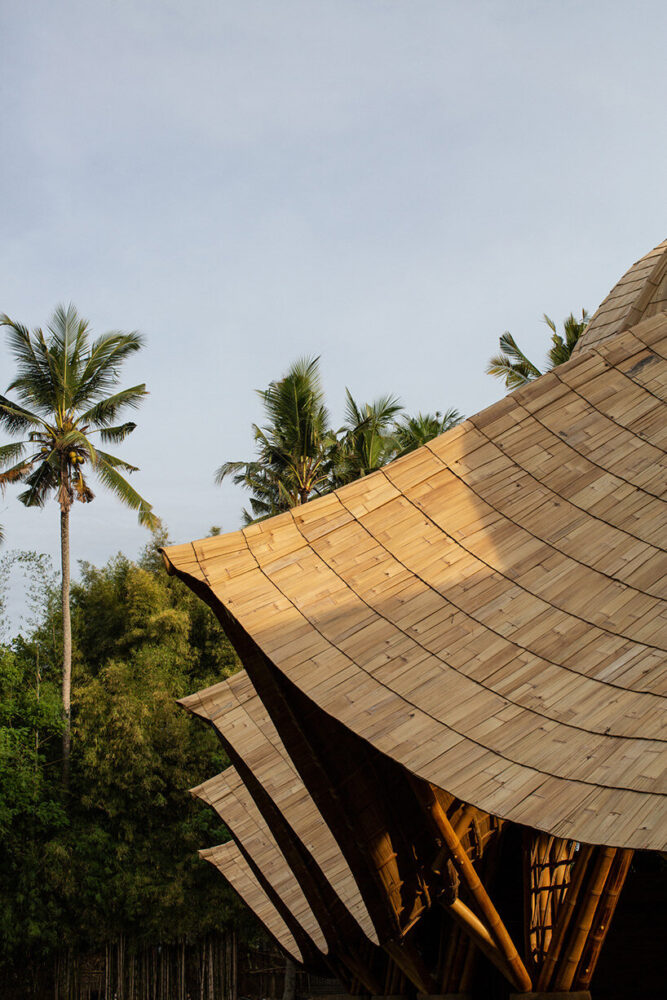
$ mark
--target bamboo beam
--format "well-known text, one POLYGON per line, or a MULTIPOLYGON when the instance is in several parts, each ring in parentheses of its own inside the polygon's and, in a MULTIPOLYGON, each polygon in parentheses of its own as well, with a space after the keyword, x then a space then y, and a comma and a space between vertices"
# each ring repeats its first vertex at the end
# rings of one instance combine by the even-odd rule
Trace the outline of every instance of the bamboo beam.
MULTIPOLYGON (((488 929, 479 919, 470 908, 459 899, 450 904, 444 904, 456 922, 462 927, 477 946, 510 982, 514 982, 513 971, 488 929)), ((454 991, 455 984, 450 979, 448 992, 454 991)))
POLYGON ((477 811, 475 807, 469 804, 465 804, 458 817, 453 824, 453 828, 456 835, 459 839, 464 835, 471 823, 473 818, 477 811))
POLYGON ((572 918, 593 849, 591 845, 581 845, 561 908, 558 914, 548 951, 537 982, 537 991, 543 991, 548 989, 557 962, 572 918))
POLYGON ((504 924, 476 872, 474 867, 430 786, 418 781, 416 785, 419 794, 423 796, 425 787, 430 790, 430 802, 425 802, 444 842, 450 852, 453 863, 481 911, 492 937, 503 955, 510 973, 510 981, 519 992, 529 992, 532 988, 531 979, 504 924))
POLYGON ((616 848, 604 847, 599 850, 597 859, 580 913, 569 947, 562 961, 555 983, 554 990, 559 991, 567 991, 571 989, 577 967, 579 963, 593 920, 598 903, 613 861, 616 854, 616 848))
POLYGON ((585 989, 589 986, 622 889, 629 870, 634 852, 628 849, 617 851, 613 864, 596 910, 593 926, 577 969, 574 985, 574 989, 585 989))

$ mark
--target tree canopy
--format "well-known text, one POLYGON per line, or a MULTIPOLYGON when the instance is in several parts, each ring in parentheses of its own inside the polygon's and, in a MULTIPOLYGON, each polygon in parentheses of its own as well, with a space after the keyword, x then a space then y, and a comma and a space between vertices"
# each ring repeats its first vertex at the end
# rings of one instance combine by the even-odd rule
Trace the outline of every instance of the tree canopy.
MULTIPOLYGON (((189 798, 188 789, 229 763, 215 734, 179 708, 175 699, 219 680, 237 669, 236 657, 212 613, 176 579, 166 575, 153 548, 136 562, 119 555, 100 568, 85 563, 72 591, 73 656, 76 668, 70 784, 67 798, 63 798, 57 765, 63 724, 58 691, 61 648, 58 595, 43 557, 23 556, 34 601, 34 623, 0 645, 0 933, 0 969, 40 962, 58 948, 91 949, 125 934, 138 941, 160 943, 201 935, 234 924, 252 931, 253 922, 224 881, 198 859, 197 848, 226 840, 226 831, 215 814, 189 798)), ((9 552, 1 569, 7 578, 9 552)))
POLYGON ((146 394, 145 383, 116 391, 123 361, 142 347, 140 334, 112 331, 90 342, 89 323, 71 306, 56 308, 48 329, 48 338, 39 327, 32 332, 3 313, 0 325, 7 327, 9 348, 16 366, 16 375, 7 389, 15 398, 0 395, 0 426, 12 436, 24 436, 19 440, 0 446, 0 489, 13 482, 21 482, 27 487, 18 498, 27 507, 42 507, 49 495, 55 494, 60 506, 62 636, 63 779, 66 785, 69 777, 71 690, 70 551, 70 508, 75 500, 87 504, 95 498, 83 466, 88 463, 104 486, 127 506, 137 511, 140 523, 150 528, 157 524, 151 505, 135 491, 123 474, 138 470, 123 459, 101 449, 94 435, 103 443, 121 443, 137 426, 132 421, 117 422, 124 410, 136 408, 146 394))
MULTIPOLYGON (((504 381, 506 388, 512 390, 537 378, 543 373, 523 352, 509 331, 505 331, 499 339, 500 352, 489 360, 486 372, 504 381)), ((586 328, 589 318, 587 311, 582 309, 581 318, 577 319, 572 312, 563 322, 563 335, 559 334, 553 320, 544 313, 543 319, 548 328, 552 331, 551 346, 547 354, 546 372, 569 359, 576 344, 586 328)))
POLYGON ((379 469, 393 459, 418 447, 462 420, 462 414, 450 408, 444 414, 405 416, 399 397, 388 394, 370 403, 358 403, 347 388, 344 425, 336 430, 331 426, 322 388, 318 358, 302 358, 293 364, 284 376, 258 392, 264 406, 266 422, 262 427, 252 425, 257 457, 249 461, 226 461, 214 474, 218 485, 229 476, 250 493, 250 510, 242 511, 245 524, 280 513, 379 469))

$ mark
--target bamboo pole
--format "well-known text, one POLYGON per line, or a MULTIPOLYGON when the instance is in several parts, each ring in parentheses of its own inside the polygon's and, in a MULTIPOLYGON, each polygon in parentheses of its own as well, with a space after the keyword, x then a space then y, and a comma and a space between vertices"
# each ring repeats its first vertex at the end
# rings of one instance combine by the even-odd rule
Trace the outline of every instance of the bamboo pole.
POLYGON ((453 825, 454 832, 459 839, 464 835, 471 823, 473 818, 477 811, 475 807, 469 804, 465 804, 460 814, 453 825))
POLYGON ((576 972, 574 985, 574 989, 587 989, 589 986, 622 889, 629 870, 634 851, 627 849, 617 851, 613 864, 596 910, 591 934, 590 934, 576 972))
MULTIPOLYGON (((477 946, 510 982, 514 981, 513 971, 506 958, 500 949, 496 941, 482 921, 460 899, 456 899, 452 904, 446 904, 449 911, 456 922, 462 927, 477 946)), ((448 982, 448 989, 444 992, 451 992, 453 987, 453 972, 454 960, 449 971, 448 982)), ((455 951, 454 958, 460 945, 460 936, 456 943, 458 947, 455 951)))
POLYGON ((522 894, 523 910, 524 952, 525 960, 529 964, 531 977, 535 975, 536 971, 532 946, 531 933, 533 919, 532 868, 532 855, 535 832, 529 828, 524 828, 522 832, 522 870, 523 890, 522 894))
POLYGON ((481 911, 490 930, 492 937, 502 953, 511 973, 510 980, 518 992, 529 992, 532 988, 532 981, 505 926, 480 880, 473 865, 455 833, 445 813, 431 789, 431 802, 427 804, 431 814, 444 841, 450 852, 453 863, 481 911))
POLYGON ((568 951, 562 960, 560 968, 556 978, 554 989, 558 991, 569 991, 588 936, 599 900, 616 853, 616 848, 602 847, 599 852, 587 891, 572 938, 568 951))
POLYGON ((560 908, 567 890, 572 860, 575 852, 575 841, 555 838, 555 853, 553 865, 552 882, 554 889, 552 906, 554 929, 560 908))
POLYGON ((581 845, 568 888, 559 912, 549 948, 539 975, 537 986, 537 991, 543 991, 549 988, 552 975, 561 952, 564 940, 570 924, 593 849, 591 845, 581 845))

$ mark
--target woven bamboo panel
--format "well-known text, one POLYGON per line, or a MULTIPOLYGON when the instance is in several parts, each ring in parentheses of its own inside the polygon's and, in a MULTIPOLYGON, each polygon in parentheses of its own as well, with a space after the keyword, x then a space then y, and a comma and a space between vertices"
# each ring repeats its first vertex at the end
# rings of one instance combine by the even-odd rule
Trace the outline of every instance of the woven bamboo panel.
POLYGON ((200 851, 200 856, 218 869, 249 908, 254 912, 269 934, 299 963, 303 962, 303 957, 297 944, 282 918, 269 899, 246 860, 234 842, 229 842, 210 849, 200 851))
POLYGON ((337 843, 295 769, 266 710, 246 672, 242 671, 231 678, 182 700, 181 704, 189 710, 214 724, 230 747, 238 754, 268 795, 319 868, 340 900, 370 940, 377 944, 377 935, 356 883, 337 843))
MULTIPOLYGON (((665 397, 667 390, 667 315, 661 312, 616 335, 601 337, 563 366, 509 396, 419 450, 332 494, 234 534, 165 550, 166 561, 183 579, 204 577, 215 598, 249 634, 273 664, 322 709, 414 773, 483 810, 561 837, 615 846, 662 849, 667 847, 665 723, 667 620, 665 397)), ((667 243, 646 260, 628 286, 651 279, 649 302, 662 283, 655 270, 667 251, 667 243)))
POLYGON ((321 929, 295 876, 285 859, 275 839, 235 768, 231 768, 193 789, 191 793, 213 807, 226 824, 239 848, 251 859, 259 873, 313 943, 314 948, 326 955, 328 947, 321 929))

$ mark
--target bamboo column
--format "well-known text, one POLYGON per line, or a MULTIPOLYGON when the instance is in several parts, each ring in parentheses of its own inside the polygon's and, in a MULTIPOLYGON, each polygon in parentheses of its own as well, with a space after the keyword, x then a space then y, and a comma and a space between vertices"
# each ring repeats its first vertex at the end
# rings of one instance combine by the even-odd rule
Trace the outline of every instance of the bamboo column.
POLYGON ((599 852, 579 915, 568 949, 562 960, 555 982, 555 991, 567 991, 571 990, 576 970, 580 960, 593 920, 597 906, 616 853, 616 848, 602 847, 599 852))
POLYGON ((576 972, 574 984, 575 989, 585 989, 589 986, 624 883, 628 873, 634 852, 626 849, 617 852, 595 913, 593 925, 576 972))
MULTIPOLYGON (((474 867, 450 823, 446 814, 429 785, 431 802, 426 803, 446 846, 449 850, 453 863, 480 910, 488 926, 489 931, 501 953, 510 973, 510 980, 519 992, 529 992, 532 988, 532 981, 506 928, 478 876, 474 867)), ((423 786, 418 792, 423 796, 423 786)))

